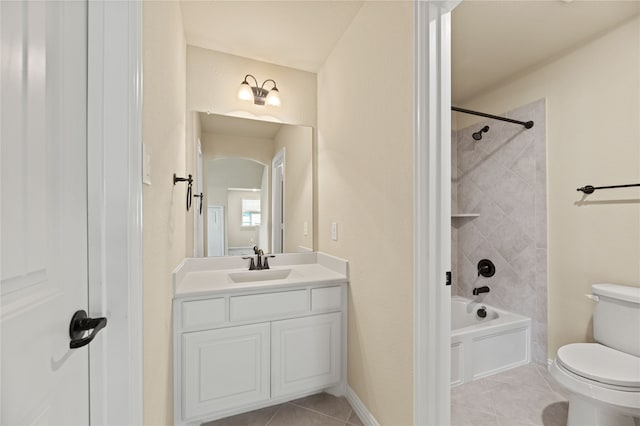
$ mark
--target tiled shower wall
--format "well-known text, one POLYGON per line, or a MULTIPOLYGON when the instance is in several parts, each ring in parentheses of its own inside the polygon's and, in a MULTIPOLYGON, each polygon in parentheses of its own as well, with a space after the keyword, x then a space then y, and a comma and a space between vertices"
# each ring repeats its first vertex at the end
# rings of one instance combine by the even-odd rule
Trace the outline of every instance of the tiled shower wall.
POLYGON ((540 100, 503 114, 504 116, 523 121, 534 120, 535 126, 528 130, 519 125, 493 120, 488 120, 457 131, 452 136, 452 212, 457 213, 479 213, 479 218, 452 218, 452 270, 454 282, 452 293, 529 317, 532 321, 532 357, 534 362, 547 363, 547 243, 545 129, 545 101, 540 100), (492 278, 478 277, 477 268, 478 260, 487 258, 496 265, 496 274, 492 278), (473 140, 472 134, 487 124, 490 128, 480 141, 473 140), (472 288, 486 285, 491 291, 480 296, 472 296, 472 288))

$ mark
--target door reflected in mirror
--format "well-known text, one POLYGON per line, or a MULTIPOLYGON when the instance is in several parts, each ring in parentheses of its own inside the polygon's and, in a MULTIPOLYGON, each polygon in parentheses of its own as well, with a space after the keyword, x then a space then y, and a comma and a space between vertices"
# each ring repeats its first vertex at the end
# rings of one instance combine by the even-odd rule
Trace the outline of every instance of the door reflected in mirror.
POLYGON ((201 176, 205 209, 202 215, 196 214, 194 222, 195 232, 195 256, 251 255, 255 245, 267 253, 298 252, 313 249, 312 128, 303 126, 297 126, 251 119, 195 112, 193 116, 194 122, 193 140, 200 141, 202 156, 197 162, 203 170, 198 170, 196 176, 201 176))

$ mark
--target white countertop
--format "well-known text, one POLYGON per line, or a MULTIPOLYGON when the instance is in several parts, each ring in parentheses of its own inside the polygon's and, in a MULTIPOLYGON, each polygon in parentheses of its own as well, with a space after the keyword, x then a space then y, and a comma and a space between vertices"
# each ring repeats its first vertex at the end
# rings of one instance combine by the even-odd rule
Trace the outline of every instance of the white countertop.
POLYGON ((263 271, 248 271, 248 261, 239 256, 219 258, 187 258, 173 271, 174 291, 174 299, 179 298, 206 295, 211 295, 228 292, 241 292, 262 289, 284 288, 309 284, 320 284, 343 283, 348 281, 348 261, 322 253, 311 253, 282 254, 270 259, 271 269, 266 271, 291 270, 287 278, 261 281, 234 282, 229 275, 241 273, 248 276, 255 272, 259 273, 263 271))

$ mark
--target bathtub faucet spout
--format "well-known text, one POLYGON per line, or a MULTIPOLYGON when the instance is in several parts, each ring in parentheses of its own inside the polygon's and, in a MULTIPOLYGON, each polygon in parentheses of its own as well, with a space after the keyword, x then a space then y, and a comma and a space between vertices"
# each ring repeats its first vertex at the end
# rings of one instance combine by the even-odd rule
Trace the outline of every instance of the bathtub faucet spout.
POLYGON ((472 293, 476 296, 482 293, 486 293, 490 292, 490 290, 488 286, 482 286, 484 287, 474 288, 472 293))

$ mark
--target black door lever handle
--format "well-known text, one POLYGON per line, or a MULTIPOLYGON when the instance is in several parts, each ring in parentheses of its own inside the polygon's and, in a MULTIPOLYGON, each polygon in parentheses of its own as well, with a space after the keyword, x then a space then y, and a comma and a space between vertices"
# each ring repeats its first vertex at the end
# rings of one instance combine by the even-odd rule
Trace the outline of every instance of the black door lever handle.
POLYGON ((107 325, 107 317, 93 318, 88 318, 85 310, 76 311, 71 320, 69 328, 69 333, 71 340, 69 344, 70 349, 74 349, 79 348, 88 344, 93 340, 97 333, 107 325), (85 335, 86 332, 90 332, 85 335))

